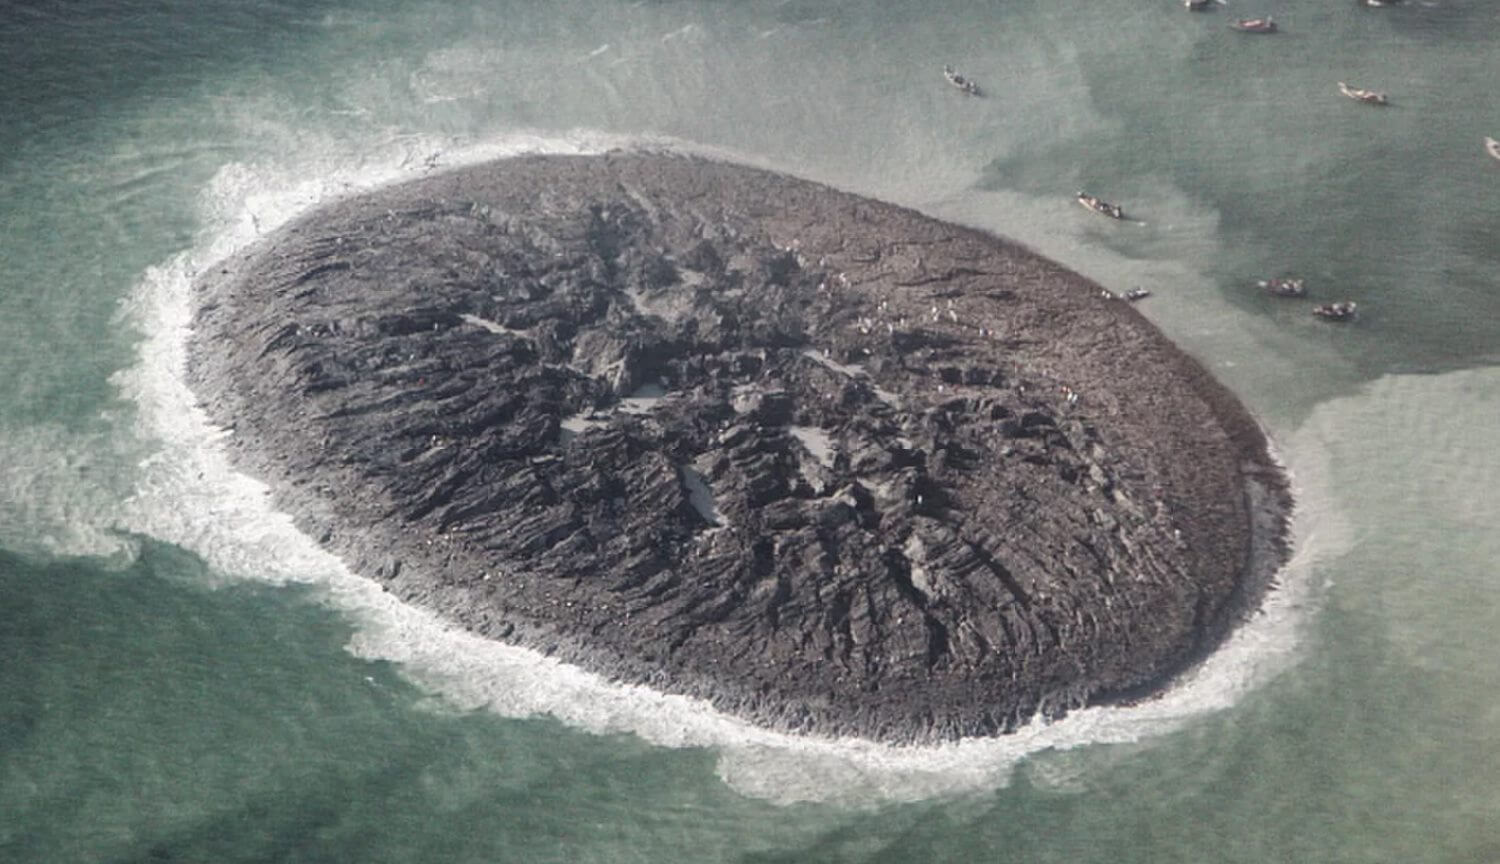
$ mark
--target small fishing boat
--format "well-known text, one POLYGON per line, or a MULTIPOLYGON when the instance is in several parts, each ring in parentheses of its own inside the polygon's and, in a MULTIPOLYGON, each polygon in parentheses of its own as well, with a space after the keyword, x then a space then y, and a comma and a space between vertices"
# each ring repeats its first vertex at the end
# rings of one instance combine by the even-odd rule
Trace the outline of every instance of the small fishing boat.
POLYGON ((1277 26, 1270 16, 1263 18, 1240 19, 1230 24, 1233 29, 1246 33, 1267 34, 1277 32, 1277 26))
POLYGON ((977 96, 982 95, 980 88, 974 81, 956 72, 951 65, 945 65, 944 70, 944 76, 949 83, 968 95, 977 96))
POLYGON ((1352 320, 1356 314, 1356 303, 1351 301, 1319 305, 1313 309, 1313 314, 1328 320, 1339 321, 1345 321, 1352 320))
POLYGON ((1340 81, 1337 86, 1342 94, 1357 101, 1368 104, 1383 106, 1388 105, 1388 98, 1385 93, 1359 88, 1351 87, 1344 82, 1340 81))
POLYGON ((1184 0, 1185 7, 1190 11, 1205 11, 1211 6, 1214 0, 1184 0))
POLYGON ((1361 6, 1376 8, 1399 5, 1402 0, 1359 0, 1361 6))
POLYGON ((1137 287, 1131 289, 1124 295, 1124 299, 1128 301, 1137 301, 1145 298, 1151 296, 1151 292, 1147 289, 1137 287))
POLYGON ((1090 210, 1117 220, 1124 219, 1124 213, 1120 206, 1108 203, 1097 197, 1079 191, 1076 195, 1076 199, 1081 205, 1090 210))
POLYGON ((1485 149, 1488 155, 1500 161, 1500 140, 1490 137, 1485 137, 1485 149))
POLYGON ((1277 296, 1286 297, 1301 297, 1306 295, 1306 287, 1303 279, 1297 278, 1286 278, 1279 277, 1256 281, 1257 287, 1277 296))

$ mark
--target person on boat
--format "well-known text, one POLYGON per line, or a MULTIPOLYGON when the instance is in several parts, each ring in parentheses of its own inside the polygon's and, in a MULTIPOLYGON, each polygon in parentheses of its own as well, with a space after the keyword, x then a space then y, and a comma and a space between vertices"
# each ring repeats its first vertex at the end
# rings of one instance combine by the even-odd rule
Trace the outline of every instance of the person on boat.
POLYGON ((1346 302, 1337 302, 1316 307, 1313 311, 1320 316, 1336 320, 1343 320, 1353 317, 1356 311, 1356 304, 1352 301, 1346 302))

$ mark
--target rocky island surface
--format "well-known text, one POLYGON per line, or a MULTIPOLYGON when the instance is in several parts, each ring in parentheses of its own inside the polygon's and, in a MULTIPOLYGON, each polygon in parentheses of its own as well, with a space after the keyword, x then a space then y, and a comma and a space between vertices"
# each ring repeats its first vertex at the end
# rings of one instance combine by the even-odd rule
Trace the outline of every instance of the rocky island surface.
POLYGON ((723 710, 775 728, 907 743, 1004 732, 1037 714, 1147 695, 1212 648, 1260 597, 1287 556, 1288 485, 1255 421, 1230 393, 1130 306, 1092 282, 1009 241, 787 176, 677 154, 520 157, 434 175, 322 206, 200 276, 188 377, 239 469, 268 482, 276 504, 361 574, 475 632, 545 652, 617 679, 704 698, 723 710))

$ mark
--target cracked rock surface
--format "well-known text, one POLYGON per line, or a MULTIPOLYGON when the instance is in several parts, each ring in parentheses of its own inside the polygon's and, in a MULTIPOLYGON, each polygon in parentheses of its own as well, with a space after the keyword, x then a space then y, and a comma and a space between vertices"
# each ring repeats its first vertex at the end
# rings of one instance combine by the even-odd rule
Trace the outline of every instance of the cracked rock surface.
POLYGON ((915 743, 1006 731, 1038 712, 1052 716, 1093 701, 1141 698, 1206 652, 1256 603, 1286 555, 1287 486, 1257 425, 1232 395, 1129 306, 1082 277, 1006 240, 786 176, 671 154, 521 157, 436 175, 323 206, 200 276, 188 376, 240 469, 269 483, 277 505, 360 573, 478 633, 538 649, 618 679, 697 697, 772 728, 915 743))

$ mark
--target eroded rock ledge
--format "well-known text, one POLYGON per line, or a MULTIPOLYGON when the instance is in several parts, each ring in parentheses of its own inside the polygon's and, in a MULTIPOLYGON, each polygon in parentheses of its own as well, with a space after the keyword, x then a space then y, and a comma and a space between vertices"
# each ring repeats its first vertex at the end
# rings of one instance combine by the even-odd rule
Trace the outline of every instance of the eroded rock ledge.
POLYGON ((793 178, 681 156, 522 157, 455 171, 331 204, 284 228, 201 278, 189 378, 243 470, 268 482, 280 507, 361 573, 483 635, 527 645, 614 677, 705 698, 723 709, 778 728, 910 742, 1005 731, 1039 711, 1053 715, 1090 701, 1139 697, 1209 649, 1259 596, 1286 555, 1287 487, 1257 426, 1233 396, 1133 310, 1078 275, 1004 240, 793 178))

